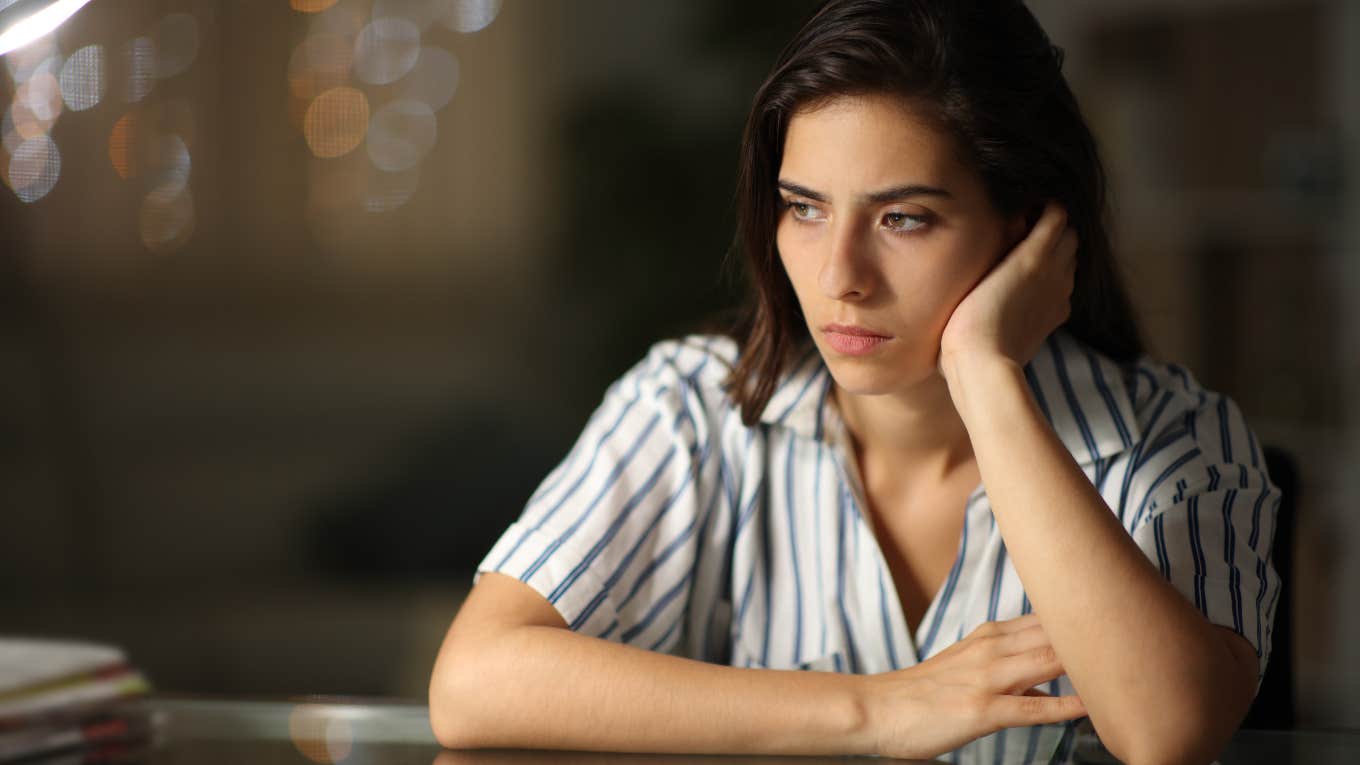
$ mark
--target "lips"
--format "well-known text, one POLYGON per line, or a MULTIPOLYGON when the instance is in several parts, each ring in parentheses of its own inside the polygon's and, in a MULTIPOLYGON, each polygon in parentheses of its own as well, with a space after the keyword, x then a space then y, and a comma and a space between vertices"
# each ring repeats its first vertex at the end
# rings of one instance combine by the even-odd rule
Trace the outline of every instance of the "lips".
POLYGON ((887 339, 891 338, 891 334, 856 325, 828 324, 822 327, 824 332, 844 335, 856 337, 882 338, 887 339))
POLYGON ((848 356, 862 356, 871 353, 885 343, 891 340, 892 336, 877 330, 855 325, 827 324, 822 329, 828 345, 837 353, 848 356))

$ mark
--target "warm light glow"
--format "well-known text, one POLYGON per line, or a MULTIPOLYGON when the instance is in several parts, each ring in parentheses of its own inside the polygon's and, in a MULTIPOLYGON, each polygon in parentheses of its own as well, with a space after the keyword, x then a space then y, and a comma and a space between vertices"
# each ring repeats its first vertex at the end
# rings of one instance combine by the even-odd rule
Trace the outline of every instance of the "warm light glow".
POLYGON ((63 106, 60 84, 56 76, 48 72, 43 72, 34 76, 17 88, 15 95, 16 104, 21 103, 33 116, 35 120, 49 124, 53 122, 60 116, 63 106))
POLYGON ((349 86, 341 86, 326 91, 313 100, 304 117, 304 136, 314 155, 321 158, 330 158, 342 156, 355 149, 363 139, 367 130, 370 115, 368 101, 363 92, 349 86))
POLYGON ((51 4, 10 25, 0 32, 0 56, 10 51, 24 46, 51 32, 88 2, 90 0, 57 0, 51 4))
POLYGON ((338 0, 290 0, 291 7, 297 11, 305 13, 318 13, 332 7, 338 0))
POLYGON ((39 98, 41 94, 29 94, 26 82, 16 91, 15 98, 7 114, 15 133, 23 139, 31 139, 48 134, 56 119, 44 119, 34 110, 32 103, 35 98, 39 98))
POLYGON ((300 704, 289 715, 289 729, 292 742, 306 758, 319 765, 338 765, 349 756, 353 748, 353 734, 351 722, 343 717, 329 713, 323 705, 300 704))
POLYGON ((119 177, 126 180, 135 176, 137 172, 136 139, 137 127, 137 118, 135 114, 130 112, 118 120, 113 127, 109 139, 109 156, 112 164, 119 177))
POLYGON ((301 130, 307 108, 319 94, 332 88, 348 84, 353 61, 354 48, 352 35, 349 39, 336 32, 323 31, 310 33, 294 50, 288 63, 288 76, 290 95, 290 121, 301 130))
POLYGON ((6 55, 3 59, 16 86, 25 82, 33 76, 44 71, 56 74, 60 72, 62 65, 62 54, 50 37, 40 41, 6 55))

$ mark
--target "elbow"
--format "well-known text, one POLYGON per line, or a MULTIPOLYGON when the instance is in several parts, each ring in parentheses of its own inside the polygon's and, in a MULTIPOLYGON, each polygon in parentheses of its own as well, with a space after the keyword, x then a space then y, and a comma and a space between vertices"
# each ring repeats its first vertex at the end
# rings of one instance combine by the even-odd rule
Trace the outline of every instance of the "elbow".
POLYGON ((455 749, 474 748, 475 745, 469 744, 461 727, 456 724, 459 717, 457 712, 449 708, 447 704, 436 701, 433 693, 430 700, 429 713, 430 726, 435 739, 440 746, 447 749, 455 749))
POLYGON ((1093 719, 1093 723, 1104 747, 1116 758, 1127 765, 1209 765, 1220 755, 1233 730, 1222 731, 1209 714, 1197 714, 1176 704, 1176 710, 1160 711, 1154 718, 1139 720, 1124 720, 1122 725, 1101 725, 1093 719))
POLYGON ((460 689, 456 677, 450 668, 457 663, 448 660, 441 654, 434 667, 428 691, 428 713, 431 730, 438 744, 447 749, 462 749, 477 748, 480 744, 472 739, 470 734, 477 726, 469 724, 469 710, 458 702, 467 696, 460 689))

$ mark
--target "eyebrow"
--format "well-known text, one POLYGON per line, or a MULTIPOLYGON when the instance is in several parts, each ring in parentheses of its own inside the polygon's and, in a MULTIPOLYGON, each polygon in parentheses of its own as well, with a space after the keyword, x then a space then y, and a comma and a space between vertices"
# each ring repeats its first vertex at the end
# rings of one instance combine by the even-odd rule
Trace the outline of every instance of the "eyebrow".
MULTIPOLYGON (((877 204, 905 199, 914 196, 933 196, 947 198, 954 198, 948 190, 942 188, 920 184, 905 184, 862 195, 862 201, 877 204)), ((777 182, 779 187, 793 193, 804 196, 819 202, 827 202, 829 199, 827 195, 786 180, 781 179, 777 182)))

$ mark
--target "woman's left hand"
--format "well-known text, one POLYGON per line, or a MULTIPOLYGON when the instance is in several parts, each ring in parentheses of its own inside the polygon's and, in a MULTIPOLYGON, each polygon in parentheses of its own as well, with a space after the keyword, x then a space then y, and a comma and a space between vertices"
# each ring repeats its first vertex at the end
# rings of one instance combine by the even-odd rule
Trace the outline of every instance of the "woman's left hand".
POLYGON ((1068 319, 1076 267, 1077 235, 1067 224, 1067 213, 1057 202, 1049 202, 1032 230, 988 272, 954 310, 942 334, 939 361, 941 371, 947 376, 957 359, 979 355, 1008 358, 1022 367, 1033 358, 1046 338, 1068 319))

